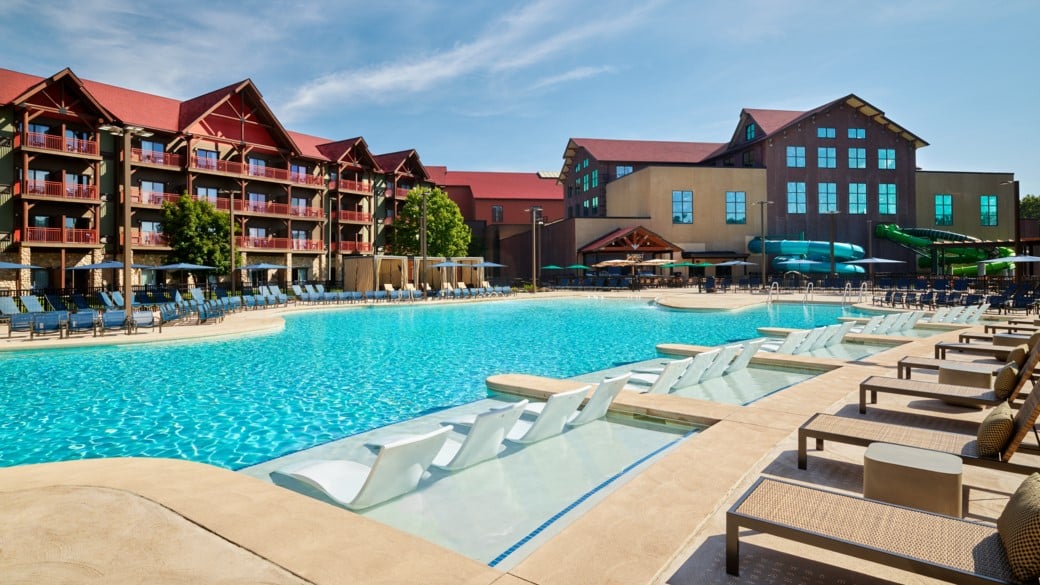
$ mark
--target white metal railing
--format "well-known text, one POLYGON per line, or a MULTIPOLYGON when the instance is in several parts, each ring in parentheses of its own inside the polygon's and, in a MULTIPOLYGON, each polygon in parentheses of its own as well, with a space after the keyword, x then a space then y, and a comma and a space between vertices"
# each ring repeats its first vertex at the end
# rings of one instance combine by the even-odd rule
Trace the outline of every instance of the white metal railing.
POLYGON ((859 303, 864 303, 867 296, 870 292, 867 282, 862 282, 859 291, 859 303))
POLYGON ((846 282, 842 294, 842 307, 846 306, 850 304, 849 300, 852 294, 852 286, 851 282, 846 282))
POLYGON ((813 302, 814 287, 811 281, 807 283, 803 297, 803 303, 813 302))
POLYGON ((780 293, 780 285, 778 281, 773 281, 769 288, 767 299, 767 304, 771 304, 773 301, 774 290, 778 297, 780 293))

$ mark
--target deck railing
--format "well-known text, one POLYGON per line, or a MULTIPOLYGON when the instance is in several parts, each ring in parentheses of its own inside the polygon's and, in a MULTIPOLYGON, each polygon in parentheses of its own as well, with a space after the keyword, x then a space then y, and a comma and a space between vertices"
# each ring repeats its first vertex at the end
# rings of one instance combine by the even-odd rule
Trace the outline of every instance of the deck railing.
POLYGON ((86 140, 50 134, 34 132, 25 132, 20 135, 20 146, 52 151, 91 155, 97 155, 99 151, 97 142, 93 140, 86 140))
POLYGON ((22 241, 26 242, 45 243, 64 243, 87 244, 94 244, 98 242, 96 231, 91 229, 56 228, 32 227, 27 228, 25 236, 22 241))
POLYGON ((66 199, 89 200, 99 200, 97 185, 90 185, 72 184, 53 181, 26 180, 23 184, 23 194, 53 197, 66 199))

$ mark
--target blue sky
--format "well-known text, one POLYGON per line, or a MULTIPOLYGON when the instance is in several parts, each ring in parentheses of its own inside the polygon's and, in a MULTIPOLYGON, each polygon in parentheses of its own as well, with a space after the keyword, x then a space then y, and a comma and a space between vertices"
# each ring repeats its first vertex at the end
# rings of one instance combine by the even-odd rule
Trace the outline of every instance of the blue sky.
POLYGON ((568 137, 724 142, 730 138, 742 107, 807 110, 852 92, 880 108, 891 118, 931 144, 918 152, 918 165, 928 170, 1011 171, 1021 180, 1021 194, 1040 194, 1040 161, 1037 153, 1040 40, 1040 3, 1033 1, 901 0, 860 3, 813 0, 648 1, 572 0, 474 2, 463 0, 248 2, 105 0, 50 1, 6 0, 0 31, 0 66, 46 77, 67 66, 82 77, 182 100, 249 77, 287 128, 333 139, 363 136, 376 153, 416 148, 425 164, 447 165, 454 170, 559 170, 568 137))

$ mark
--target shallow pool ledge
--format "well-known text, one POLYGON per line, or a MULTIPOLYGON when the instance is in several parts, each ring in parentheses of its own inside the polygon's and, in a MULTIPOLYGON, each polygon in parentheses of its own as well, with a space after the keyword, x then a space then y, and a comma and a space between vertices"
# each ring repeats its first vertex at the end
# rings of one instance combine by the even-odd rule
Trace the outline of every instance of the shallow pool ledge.
MULTIPOLYGON (((642 394, 634 392, 624 391, 611 404, 610 411, 616 413, 661 419, 669 421, 698 426, 709 426, 727 418, 740 409, 738 405, 726 404, 662 394, 642 394)), ((538 400, 547 400, 550 395, 580 388, 589 384, 584 382, 523 374, 502 374, 486 378, 486 386, 492 391, 510 394, 538 400)))
POLYGON ((0 511, 5 519, 0 534, 2 541, 14 543, 0 560, 0 573, 13 580, 44 584, 86 580, 85 575, 115 582, 182 583, 261 582, 283 584, 384 583, 489 585, 501 581, 505 574, 429 542, 358 515, 233 471, 198 463, 166 459, 118 458, 29 465, 0 469, 0 511))
MULTIPOLYGON (((809 370, 819 372, 828 372, 849 365, 849 361, 836 358, 820 357, 798 354, 781 354, 763 351, 759 351, 751 359, 750 365, 771 366, 809 370)), ((677 357, 689 357, 718 348, 713 347, 685 344, 672 344, 666 343, 656 345, 657 352, 663 355, 677 357)))

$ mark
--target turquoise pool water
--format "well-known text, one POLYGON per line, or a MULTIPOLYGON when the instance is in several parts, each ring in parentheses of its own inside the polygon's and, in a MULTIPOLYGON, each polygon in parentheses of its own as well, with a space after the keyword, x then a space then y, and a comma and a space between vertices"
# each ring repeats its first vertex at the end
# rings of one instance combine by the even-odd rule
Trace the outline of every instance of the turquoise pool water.
POLYGON ((572 299, 429 306, 384 306, 286 316, 286 329, 276 334, 212 341, 0 354, 0 466, 86 458, 136 456, 181 458, 237 469, 320 444, 486 397, 485 377, 510 372, 567 377, 624 363, 654 358, 656 343, 671 342, 710 345, 757 336, 756 326, 805 327, 834 323, 838 316, 858 314, 835 306, 772 305, 731 312, 675 312, 637 301, 572 299))

